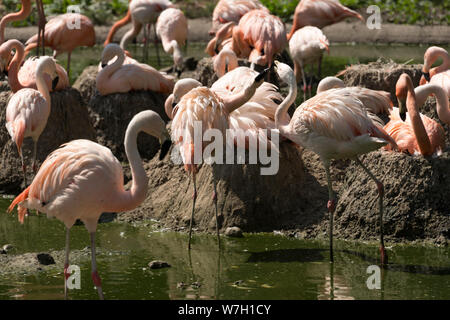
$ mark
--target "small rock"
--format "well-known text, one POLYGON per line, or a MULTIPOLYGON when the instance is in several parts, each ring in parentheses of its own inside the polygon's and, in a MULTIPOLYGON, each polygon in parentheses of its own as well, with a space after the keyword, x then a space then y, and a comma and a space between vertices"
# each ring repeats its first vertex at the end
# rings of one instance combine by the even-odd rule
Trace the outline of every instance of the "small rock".
POLYGON ((229 237, 243 237, 242 230, 238 227, 228 227, 225 232, 225 235, 229 237))
POLYGON ((158 269, 162 268, 171 267, 171 265, 166 262, 157 260, 153 261, 152 261, 148 264, 151 269, 158 269))
POLYGON ((54 258, 49 254, 47 253, 39 253, 38 255, 37 253, 37 258, 40 264, 44 265, 48 265, 55 264, 54 258))

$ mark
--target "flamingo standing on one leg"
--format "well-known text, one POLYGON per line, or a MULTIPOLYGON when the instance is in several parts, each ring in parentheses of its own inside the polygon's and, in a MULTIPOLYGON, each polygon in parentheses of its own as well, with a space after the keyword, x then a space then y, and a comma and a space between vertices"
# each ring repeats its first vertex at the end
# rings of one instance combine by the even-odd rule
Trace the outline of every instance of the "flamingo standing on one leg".
POLYGON ((381 264, 387 263, 387 255, 385 251, 383 233, 383 201, 384 189, 383 185, 357 157, 361 154, 368 153, 388 144, 387 133, 373 123, 366 113, 363 103, 354 97, 347 88, 327 90, 311 98, 298 107, 295 111, 289 123, 282 118, 296 98, 297 86, 294 73, 288 65, 275 61, 275 68, 281 80, 289 85, 289 91, 288 95, 278 108, 275 115, 275 123, 281 134, 299 145, 312 150, 319 155, 324 165, 328 182, 329 200, 327 206, 330 218, 330 260, 333 261, 333 215, 336 205, 335 195, 332 186, 329 167, 331 159, 352 159, 356 161, 376 184, 378 189, 379 200, 380 242, 381 264))
POLYGON ((336 23, 348 17, 354 17, 364 22, 364 18, 358 13, 344 6, 337 0, 301 0, 297 6, 294 13, 293 24, 287 40, 290 40, 296 30, 308 25, 322 28, 328 25, 336 23))
POLYGON ((173 78, 160 72, 149 65, 137 63, 123 64, 125 57, 123 50, 117 44, 111 43, 104 48, 101 59, 102 65, 102 69, 98 74, 96 80, 96 86, 101 95, 105 95, 113 93, 123 92, 128 92, 132 90, 148 90, 165 93, 171 93, 173 89, 174 83, 173 78), (115 57, 117 57, 115 61, 110 65, 106 64, 115 57))
POLYGON ((75 140, 63 145, 49 155, 42 165, 30 186, 14 199, 7 211, 11 212, 17 204, 19 220, 22 224, 28 208, 46 213, 48 217, 55 217, 66 225, 66 245, 64 270, 65 280, 65 295, 67 299, 67 291, 66 280, 70 276, 68 272, 69 262, 69 235, 70 229, 78 219, 83 221, 90 235, 91 241, 92 279, 97 288, 100 299, 103 299, 101 280, 98 274, 96 260, 95 236, 98 220, 102 212, 119 212, 131 210, 140 205, 146 196, 148 185, 148 178, 141 161, 137 147, 137 136, 141 131, 160 139, 161 145, 160 160, 164 157, 170 147, 171 142, 164 122, 157 113, 147 110, 134 116, 127 128, 124 143, 132 174, 132 187, 125 192, 122 166, 109 149, 89 140, 75 140))
POLYGON ((160 66, 160 61, 157 40, 156 30, 155 26, 157 19, 161 12, 168 8, 175 7, 169 0, 133 0, 129 5, 129 9, 133 26, 129 31, 125 33, 121 40, 120 44, 121 48, 125 50, 129 42, 138 35, 144 25, 144 59, 147 60, 148 56, 147 48, 148 44, 148 30, 147 26, 154 25, 155 47, 157 55, 158 63, 160 66))
MULTIPOLYGON (((68 13, 66 14, 59 15, 49 20, 46 25, 44 45, 52 48, 53 52, 53 57, 56 58, 60 53, 67 52, 68 56, 67 65, 67 73, 70 74, 70 64, 71 54, 74 49, 80 46, 91 46, 95 45, 95 34, 94 25, 88 17, 77 13, 68 13)), ((25 55, 37 45, 38 35, 34 35, 26 41, 25 55)))
MULTIPOLYGON (((35 58, 35 57, 28 59, 23 63, 24 54, 24 45, 19 41, 14 39, 7 41, 0 46, 0 57, 3 52, 9 53, 14 49, 16 53, 15 53, 14 57, 8 67, 8 81, 12 92, 14 93, 24 88, 30 88, 37 89, 36 72, 38 64, 42 58, 35 58), (22 68, 20 66, 23 62, 22 68)), ((70 86, 68 75, 64 68, 55 62, 56 64, 56 69, 58 76, 58 81, 55 90, 62 90, 70 86)), ((44 74, 44 78, 50 91, 53 91, 51 78, 46 74, 44 74)))
MULTIPOLYGON (((126 16, 113 24, 113 25, 108 33, 107 37, 104 43, 104 47, 105 47, 110 43, 111 43, 113 39, 116 32, 121 28, 127 24, 131 22, 131 13, 129 9, 128 8, 126 16)), ((130 3, 133 0, 129 0, 130 3)))
POLYGON ((423 75, 420 81, 420 86, 428 82, 441 86, 445 90, 448 97, 450 98, 450 57, 448 52, 444 49, 439 47, 434 46, 427 49, 424 55, 424 63, 422 71, 423 75), (443 63, 437 67, 431 68, 434 63, 440 56, 443 60, 443 63))
MULTIPOLYGON (((21 0, 22 6, 20 11, 16 13, 11 13, 4 16, 0 21, 0 46, 4 41, 4 37, 5 29, 6 25, 10 22, 18 21, 26 19, 31 13, 31 0, 21 0)), ((42 46, 42 54, 45 55, 44 39, 45 27, 46 22, 45 17, 44 9, 42 0, 36 0, 36 5, 38 13, 38 29, 37 52, 38 57, 39 55, 39 47, 42 46)))
MULTIPOLYGON (((194 155, 196 148, 199 148, 203 154, 203 149, 209 144, 204 142, 199 146, 194 145, 194 129, 199 121, 202 124, 201 129, 202 138, 206 130, 214 128, 219 130, 225 138, 225 133, 229 126, 228 121, 228 114, 241 106, 253 96, 256 90, 262 83, 267 70, 265 70, 247 83, 245 89, 234 95, 224 98, 222 98, 211 90, 205 87, 196 87, 191 90, 180 98, 174 93, 173 103, 177 105, 172 113, 174 115, 171 126, 172 130, 171 132, 172 140, 179 148, 184 165, 185 170, 192 174, 194 188, 192 212, 190 221, 189 238, 188 248, 190 248, 192 228, 192 224, 195 208, 195 204, 197 195, 195 174, 198 170, 197 166, 198 162, 194 155)), ((220 246, 220 240, 217 216, 217 198, 215 182, 214 180, 214 192, 213 197, 216 207, 216 228, 219 244, 220 246)), ((195 86, 196 83, 191 79, 189 84, 195 86)))
POLYGON ((216 5, 213 12, 212 27, 209 32, 210 35, 214 35, 217 30, 224 24, 229 22, 233 22, 237 24, 243 15, 252 10, 256 9, 260 9, 269 12, 269 10, 258 0, 220 0, 216 5))
POLYGON ((50 114, 51 100, 49 90, 43 74, 48 74, 53 79, 52 83, 54 88, 58 80, 58 76, 56 70, 56 65, 53 59, 49 57, 43 57, 38 64, 36 74, 36 82, 38 90, 28 88, 22 89, 15 93, 11 98, 7 106, 6 113, 6 127, 11 137, 15 142, 21 159, 25 185, 26 187, 26 167, 24 163, 22 152, 22 142, 25 137, 30 137, 34 140, 33 159, 33 171, 36 172, 36 162, 37 144, 39 137, 45 128, 50 114))
MULTIPOLYGON (((445 132, 441 125, 435 121, 419 113, 418 106, 423 104, 428 96, 436 88, 428 86, 421 86, 417 87, 415 92, 410 76, 404 73, 399 78, 396 84, 396 94, 400 108, 394 108, 390 116, 390 120, 383 129, 395 140, 401 152, 407 152, 410 154, 421 154, 425 156, 429 156, 433 154, 440 154, 445 147, 445 132)), ((447 100, 447 111, 448 109, 448 98, 446 99, 445 92, 436 90, 438 110, 443 110, 445 104, 444 100, 447 100)), ((390 146, 385 149, 391 150, 390 146)))
POLYGON ((188 25, 186 17, 181 10, 174 8, 168 8, 159 15, 156 25, 156 33, 161 39, 165 53, 166 52, 173 55, 174 65, 174 69, 180 74, 182 70, 183 62, 183 57, 181 51, 180 46, 185 45, 188 33, 188 25))
MULTIPOLYGON (((305 75, 304 68, 307 64, 311 64, 318 61, 318 78, 321 79, 321 68, 323 53, 325 50, 329 52, 329 42, 327 38, 319 28, 312 26, 306 26, 295 31, 295 32, 289 41, 289 49, 294 62, 294 72, 296 76, 297 84, 300 80, 300 76, 302 78, 303 82, 304 102, 306 98, 306 89, 307 85, 305 75)), ((309 96, 311 96, 312 74, 311 76, 311 81, 308 86, 309 96)))

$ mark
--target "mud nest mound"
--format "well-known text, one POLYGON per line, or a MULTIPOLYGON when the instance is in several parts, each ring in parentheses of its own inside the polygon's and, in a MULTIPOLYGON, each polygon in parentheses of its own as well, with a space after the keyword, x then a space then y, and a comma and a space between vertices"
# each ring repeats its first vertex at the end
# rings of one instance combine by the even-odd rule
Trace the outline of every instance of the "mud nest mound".
POLYGON ((371 62, 367 64, 358 64, 349 66, 338 74, 343 80, 347 86, 359 86, 377 90, 383 90, 391 93, 391 97, 395 102, 395 86, 398 79, 402 73, 406 73, 410 75, 414 85, 414 87, 418 86, 422 74, 421 71, 422 65, 418 65, 398 64, 391 60, 380 58, 375 62, 371 62))
POLYGON ((96 77, 98 73, 98 66, 87 66, 83 71, 79 77, 78 77, 73 85, 73 87, 79 91, 86 105, 88 104, 91 98, 94 94, 96 90, 96 77))
MULTIPOLYGON (((88 110, 84 104, 80 94, 77 90, 71 88, 65 90, 56 92, 51 94, 51 113, 48 119, 47 125, 40 137, 38 143, 37 161, 38 167, 50 153, 62 144, 75 139, 86 139, 95 140, 95 133, 89 117, 88 110)), ((11 139, 5 127, 7 103, 11 95, 10 91, 0 92, 0 146, 1 150, 0 163, 0 192, 7 193, 16 193, 23 189, 23 178, 21 162, 15 143, 11 139)), ((31 138, 26 138, 22 146, 24 160, 28 168, 28 172, 27 181, 30 182, 33 176, 31 167, 32 157, 33 143, 31 138)))
MULTIPOLYGON (((169 121, 164 109, 164 103, 168 95, 147 91, 134 91, 127 93, 119 93, 102 96, 96 90, 88 104, 89 114, 96 133, 96 139, 98 143, 111 149, 114 155, 121 161, 127 161, 124 146, 124 140, 126 129, 133 116, 144 110, 152 110, 158 113, 165 121, 169 121)), ((144 134, 140 134, 138 140, 139 152, 144 159, 150 159, 156 154, 159 149, 159 141, 154 137, 144 134)))

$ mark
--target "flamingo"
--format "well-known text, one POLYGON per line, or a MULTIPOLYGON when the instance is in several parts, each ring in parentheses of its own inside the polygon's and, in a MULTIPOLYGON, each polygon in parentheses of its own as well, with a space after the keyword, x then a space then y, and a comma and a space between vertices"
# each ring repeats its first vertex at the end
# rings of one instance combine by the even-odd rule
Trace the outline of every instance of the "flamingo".
MULTIPOLYGON (((201 86, 195 87, 180 97, 175 93, 179 92, 177 88, 180 81, 175 85, 173 101, 176 106, 172 113, 173 117, 171 128, 171 134, 172 140, 179 149, 184 165, 185 171, 192 174, 192 179, 194 188, 192 212, 190 222, 188 247, 190 251, 191 245, 192 224, 195 208, 195 204, 197 195, 196 182, 197 163, 194 160, 194 152, 195 148, 200 148, 201 152, 209 143, 204 142, 199 146, 194 145, 194 127, 199 120, 202 124, 202 138, 207 130, 213 128, 219 130, 224 138, 229 127, 228 120, 228 115, 249 100, 254 94, 256 90, 262 83, 267 69, 248 82, 243 90, 234 95, 222 98, 209 88, 201 86)), ((220 240, 217 216, 217 194, 215 181, 213 181, 214 192, 213 193, 213 200, 215 205, 216 221, 216 228, 219 245, 220 247, 220 240)), ((189 83, 183 82, 183 85, 195 86, 201 84, 190 78, 189 83)))
POLYGON ((308 25, 322 28, 328 25, 336 23, 348 17, 354 17, 364 22, 364 18, 358 13, 344 6, 337 0, 301 0, 296 7, 294 14, 292 29, 287 37, 289 41, 296 30, 308 25))
MULTIPOLYGON (((329 53, 329 42, 327 38, 319 28, 312 26, 306 26, 295 31, 295 32, 289 41, 289 47, 291 55, 294 61, 294 73, 295 73, 297 82, 299 82, 302 76, 303 83, 304 101, 306 98, 306 81, 304 71, 304 66, 307 64, 311 64, 317 61, 318 63, 318 77, 321 78, 321 68, 323 53, 325 50, 329 53)), ((312 75, 311 77, 311 81, 308 87, 310 97, 311 93, 312 75)))
POLYGON ((44 57, 39 60, 36 72, 36 82, 38 90, 27 88, 22 89, 16 92, 11 98, 7 106, 6 113, 6 128, 13 141, 15 142, 21 159, 25 185, 26 187, 26 169, 21 149, 24 138, 31 137, 34 143, 33 156, 33 171, 36 172, 36 162, 37 144, 39 137, 45 128, 50 114, 51 100, 49 88, 45 79, 44 74, 48 74, 52 80, 53 89, 58 81, 58 75, 56 69, 56 65, 53 59, 49 57, 44 57))
POLYGON ((387 256, 384 245, 383 232, 383 201, 384 189, 383 185, 358 158, 358 156, 378 149, 388 143, 387 133, 373 123, 366 113, 364 106, 360 100, 351 95, 351 91, 347 88, 331 89, 316 95, 299 106, 295 111, 290 122, 282 117, 287 114, 288 109, 295 100, 297 91, 296 79, 293 71, 288 65, 275 61, 275 69, 281 80, 289 85, 289 92, 287 96, 279 106, 275 115, 275 123, 281 134, 292 141, 301 146, 310 149, 319 155, 325 168, 328 185, 329 199, 327 206, 330 220, 330 229, 329 233, 330 243, 330 260, 333 261, 333 216, 336 206, 336 202, 331 180, 329 167, 331 159, 351 159, 356 161, 376 184, 379 195, 380 249, 381 257, 381 264, 387 263, 387 256))
POLYGON ((269 12, 269 10, 258 0, 220 0, 216 5, 213 12, 212 27, 209 32, 210 35, 214 35, 217 30, 224 24, 228 22, 233 22, 237 24, 242 16, 248 12, 254 9, 260 9, 269 12))
MULTIPOLYGON (((122 28, 122 27, 131 22, 131 13, 129 9, 128 8, 126 16, 113 24, 113 25, 108 33, 107 37, 104 43, 104 47, 105 47, 110 43, 112 42, 114 36, 118 29, 122 28)), ((128 0, 128 2, 131 2, 133 0, 128 0)))
MULTIPOLYGON (((439 155, 445 147, 445 135, 443 127, 435 121, 419 113, 418 106, 423 104, 430 93, 436 93, 438 110, 442 110, 446 105, 448 113, 448 99, 442 89, 435 90, 437 86, 418 86, 415 91, 409 74, 404 73, 399 78, 396 84, 396 94, 400 108, 394 108, 390 116, 390 120, 383 129, 395 140, 401 152, 407 152, 410 154, 420 154, 425 156, 429 156, 435 154, 439 155)), ((391 150, 390 146, 385 149, 391 150)))
MULTIPOLYGON (((168 0, 133 0, 129 5, 129 10, 131 14, 132 27, 122 38, 120 44, 121 48, 125 50, 129 42, 138 35, 144 25, 144 37, 145 41, 144 50, 144 58, 147 60, 148 31, 146 26, 150 25, 155 25, 157 19, 161 12, 168 8, 172 8, 175 6, 168 0)), ((154 26, 155 38, 155 47, 159 66, 160 63, 159 52, 157 42, 156 29, 154 26)))
POLYGON ((450 98, 450 57, 448 52, 444 49, 436 46, 432 46, 425 51, 424 58, 424 63, 422 71, 423 75, 420 81, 420 86, 428 82, 441 86, 445 90, 448 97, 450 98), (434 63, 440 56, 443 60, 443 62, 440 66, 432 68, 431 67, 434 63))
POLYGON ((161 39, 164 50, 166 52, 173 55, 174 65, 179 74, 182 72, 183 58, 180 48, 180 46, 186 44, 188 29, 187 19, 181 10, 174 8, 168 8, 162 12, 158 18, 156 25, 156 33, 161 39))
MULTIPOLYGON (((11 13, 4 16, 0 21, 0 46, 4 41, 4 36, 6 25, 10 22, 24 20, 30 15, 31 11, 31 0, 21 0, 22 6, 20 11, 16 13, 11 13)), ((46 25, 44 9, 42 0, 36 0, 36 5, 38 12, 38 24, 37 47, 37 54, 39 57, 39 46, 42 45, 43 55, 45 55, 44 41, 45 29, 45 23, 46 25)))
MULTIPOLYGON (((59 15, 49 20, 46 25, 44 45, 52 48, 53 52, 53 57, 55 58, 60 54, 66 51, 68 55, 67 66, 67 73, 70 74, 70 66, 71 54, 74 49, 80 46, 91 46, 95 45, 95 34, 94 25, 88 17, 77 13, 69 13, 65 14, 59 15), (74 23, 79 22, 79 27, 74 23)), ((27 40, 25 50, 25 56, 31 50, 37 46, 38 35, 35 35, 27 40)))
MULTIPOLYGON (((127 127, 124 143, 132 174, 132 184, 130 189, 125 192, 122 166, 110 149, 88 140, 78 139, 65 144, 50 154, 43 163, 33 181, 21 194, 16 197, 8 208, 10 213, 17 204, 19 220, 22 224, 28 208, 46 213, 48 217, 55 217, 64 223, 66 228, 66 239, 64 272, 66 281, 70 275, 68 271, 69 263, 69 237, 70 229, 79 218, 83 222, 90 235, 91 245, 92 278, 98 292, 100 299, 104 298, 101 283, 101 279, 97 272, 95 237, 98 220, 102 212, 121 212, 131 210, 139 206, 146 197, 148 186, 148 178, 141 161, 137 147, 137 136, 141 131, 158 138, 161 143, 160 161, 164 157, 170 147, 171 142, 164 122, 158 114, 150 110, 146 110, 135 115, 127 127)), ((67 299, 67 288, 65 280, 65 296, 67 299)))
POLYGON ((251 63, 271 67, 275 54, 282 52, 288 43, 287 41, 285 27, 281 19, 263 10, 259 9, 250 11, 243 16, 240 20, 238 26, 233 28, 233 40, 232 47, 238 57, 247 58, 251 63))
POLYGON ((148 90, 165 93, 171 93, 173 89, 174 83, 173 78, 167 75, 161 73, 149 65, 143 64, 123 64, 125 57, 123 50, 117 44, 111 43, 103 49, 101 61, 102 63, 102 69, 98 74, 96 80, 96 86, 101 95, 105 95, 113 93, 121 93, 128 92, 132 90, 148 90), (115 57, 117 57, 115 61, 109 65, 106 64, 115 57))
POLYGON ((206 53, 213 57, 218 54, 224 49, 228 49, 232 50, 232 45, 233 41, 232 37, 233 35, 233 27, 235 26, 235 22, 229 22, 224 24, 216 31, 214 36, 209 42, 205 50, 206 53))
MULTIPOLYGON (((34 57, 26 60, 19 71, 19 67, 23 63, 24 54, 24 46, 20 41, 13 39, 7 41, 0 46, 0 57, 3 52, 10 53, 14 48, 16 52, 8 68, 8 79, 11 90, 14 93, 24 88, 30 88, 37 89, 36 76, 37 65, 38 65, 41 59, 34 57)), ((70 86, 69 79, 67 73, 62 66, 56 63, 56 69, 58 76, 58 82, 54 90, 62 90, 70 86)), ((54 91, 51 85, 51 78, 46 74, 44 74, 44 78, 50 91, 54 91)))

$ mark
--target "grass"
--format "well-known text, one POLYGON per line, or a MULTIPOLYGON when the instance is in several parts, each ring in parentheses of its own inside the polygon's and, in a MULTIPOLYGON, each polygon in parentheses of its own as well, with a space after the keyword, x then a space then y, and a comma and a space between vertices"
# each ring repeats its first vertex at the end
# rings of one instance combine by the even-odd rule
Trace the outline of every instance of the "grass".
MULTIPOLYGON (((368 6, 372 5, 376 5, 380 7, 382 14, 383 21, 398 24, 443 25, 450 25, 450 1, 431 0, 341 0, 341 3, 355 10, 365 13, 368 6)), ((128 0, 43 0, 46 14, 51 15, 66 13, 69 5, 79 5, 81 8, 81 12, 91 18, 95 24, 99 25, 110 24, 126 13, 128 4, 128 0)), ((172 0, 186 15, 190 19, 202 17, 211 17, 215 6, 218 0, 172 0)), ((278 16, 286 22, 290 21, 298 1, 294 0, 260 0, 272 13, 278 16)), ((17 11, 20 9, 20 1, 14 0, 2 0, 0 7, 0 17, 6 12, 17 11)), ((14 23, 14 26, 23 26, 31 24, 36 24, 37 15, 33 14, 25 21, 14 23)))

